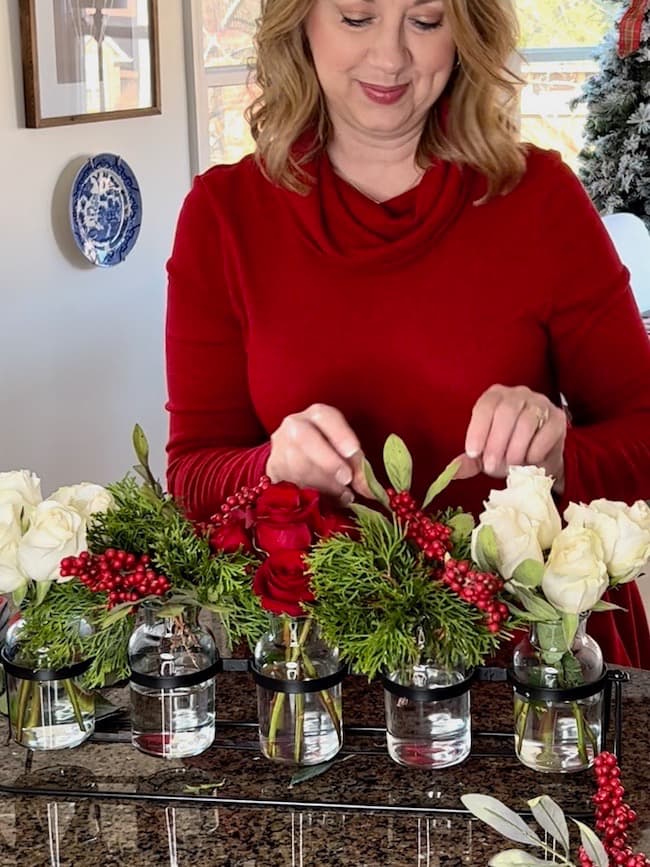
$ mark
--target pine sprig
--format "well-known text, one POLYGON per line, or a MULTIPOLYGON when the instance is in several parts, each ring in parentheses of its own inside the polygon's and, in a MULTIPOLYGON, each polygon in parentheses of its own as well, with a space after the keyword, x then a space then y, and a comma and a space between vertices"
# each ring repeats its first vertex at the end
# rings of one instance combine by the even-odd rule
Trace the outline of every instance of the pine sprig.
POLYGON ((308 557, 316 601, 313 612, 327 641, 338 647, 342 658, 357 672, 372 678, 382 670, 396 670, 426 659, 434 659, 441 664, 478 665, 497 645, 498 639, 483 626, 481 612, 463 602, 456 594, 434 579, 422 555, 407 542, 398 523, 390 522, 378 514, 363 510, 356 513, 362 535, 358 541, 339 535, 321 541, 308 557))

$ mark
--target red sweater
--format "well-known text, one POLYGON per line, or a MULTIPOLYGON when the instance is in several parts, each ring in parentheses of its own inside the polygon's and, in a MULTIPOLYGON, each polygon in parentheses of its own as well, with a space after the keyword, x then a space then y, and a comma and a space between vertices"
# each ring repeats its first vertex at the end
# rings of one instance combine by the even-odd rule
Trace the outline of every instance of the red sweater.
MULTIPOLYGON (((168 483, 193 517, 204 518, 235 488, 255 481, 264 471, 269 451, 268 438, 285 416, 316 402, 335 405, 349 421, 380 478, 382 443, 391 431, 402 436, 414 456, 414 494, 421 494, 441 469, 463 450, 465 433, 475 399, 492 384, 525 385, 558 403, 563 393, 573 417, 565 448, 566 500, 587 501, 600 496, 629 501, 650 497, 650 346, 629 287, 629 278, 581 184, 555 154, 531 148, 526 175, 513 192, 476 207, 485 183, 476 173, 443 163, 430 168, 417 188, 377 205, 337 176, 325 154, 310 167, 318 182, 306 197, 268 183, 250 156, 233 166, 217 166, 196 179, 183 207, 168 268, 167 359, 170 423, 168 483)), ((632 606, 628 615, 597 615, 606 634, 601 636, 609 660, 650 664, 650 640, 635 586, 618 591, 617 602, 632 606)), ((477 514, 491 487, 502 484, 483 476, 453 483, 436 505, 457 504, 477 514)))

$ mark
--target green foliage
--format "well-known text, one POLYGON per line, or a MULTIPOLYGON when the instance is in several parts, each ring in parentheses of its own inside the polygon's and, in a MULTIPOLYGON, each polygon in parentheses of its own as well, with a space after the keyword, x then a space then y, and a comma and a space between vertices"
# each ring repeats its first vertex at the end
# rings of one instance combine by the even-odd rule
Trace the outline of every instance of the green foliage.
POLYGON ((23 610, 25 624, 20 634, 21 653, 24 660, 43 667, 60 668, 81 660, 92 659, 91 668, 83 675, 84 685, 90 688, 102 686, 108 680, 119 680, 129 675, 126 650, 134 622, 132 615, 126 617, 110 628, 104 628, 102 622, 106 609, 99 598, 78 581, 72 580, 54 586, 41 603, 31 600, 23 610), (47 654, 43 655, 42 648, 47 648, 47 654))
POLYGON ((498 639, 483 626, 481 613, 461 600, 458 596, 432 577, 431 570, 420 553, 405 540, 401 527, 368 510, 356 512, 362 535, 358 541, 338 534, 321 541, 308 557, 314 591, 318 602, 312 609, 327 641, 338 647, 342 658, 355 671, 371 678, 383 670, 394 670, 414 664, 423 659, 434 659, 441 664, 460 662, 470 666, 480 664, 496 646, 498 639))

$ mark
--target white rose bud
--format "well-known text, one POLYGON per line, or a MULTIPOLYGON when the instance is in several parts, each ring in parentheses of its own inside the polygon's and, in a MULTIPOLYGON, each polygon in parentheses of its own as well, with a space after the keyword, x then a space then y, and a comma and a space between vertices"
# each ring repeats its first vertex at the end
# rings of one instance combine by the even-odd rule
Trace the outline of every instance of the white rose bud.
POLYGON ((78 512, 55 501, 47 500, 39 504, 33 513, 29 529, 22 538, 18 548, 18 563, 23 572, 35 581, 55 580, 60 581, 70 580, 61 577, 59 568, 61 559, 68 556, 76 556, 86 548, 86 522, 78 512))
POLYGON ((547 600, 560 611, 568 613, 577 614, 591 610, 609 586, 607 568, 603 558, 603 546, 598 535, 593 530, 577 525, 569 524, 554 540, 542 578, 542 590, 547 600))
POLYGON ((36 475, 28 470, 18 470, 6 472, 0 472, 0 503, 11 503, 14 507, 16 516, 19 521, 22 512, 23 530, 27 526, 29 518, 34 509, 42 499, 40 480, 36 475))
POLYGON ((599 499, 591 502, 588 506, 571 503, 565 511, 565 518, 573 523, 577 523, 596 532, 603 543, 605 561, 609 574, 616 583, 624 583, 637 577, 650 557, 650 510, 642 500, 630 507, 626 503, 599 499))
POLYGON ((480 516, 479 524, 472 533, 472 556, 475 562, 478 558, 479 533, 482 526, 492 526, 497 544, 497 568, 501 576, 506 580, 510 579, 517 566, 525 560, 530 559, 543 563, 543 555, 538 539, 537 530, 526 515, 509 506, 500 506, 486 509, 480 516))
POLYGON ((107 511, 116 505, 110 492, 103 487, 94 483, 82 482, 76 485, 60 487, 47 499, 53 500, 74 509, 86 520, 94 514, 107 511))
POLYGON ((22 529, 19 517, 16 513, 15 504, 0 501, 0 553, 5 546, 13 545, 17 545, 22 537, 22 529))
POLYGON ((489 499, 485 504, 488 510, 500 506, 509 506, 528 517, 536 530, 539 543, 543 550, 550 548, 554 539, 561 530, 561 519, 551 493, 553 478, 547 475, 542 468, 527 466, 525 467, 511 467, 508 473, 505 490, 491 490, 489 499))

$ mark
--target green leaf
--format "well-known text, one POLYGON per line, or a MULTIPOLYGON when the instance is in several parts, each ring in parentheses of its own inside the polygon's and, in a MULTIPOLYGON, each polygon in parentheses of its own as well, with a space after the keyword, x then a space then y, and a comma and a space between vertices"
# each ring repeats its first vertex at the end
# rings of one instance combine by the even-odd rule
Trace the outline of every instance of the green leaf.
POLYGON ((544 564, 533 559, 526 559, 517 566, 512 575, 512 579, 523 586, 533 589, 541 585, 544 571, 544 564))
POLYGON ((568 648, 571 648, 577 631, 579 618, 577 614, 562 612, 562 624, 565 641, 568 648))
POLYGON ((479 528, 477 536, 476 555, 477 563, 483 571, 494 571, 498 572, 498 548, 496 536, 493 529, 490 525, 484 525, 479 528))
POLYGON ((121 603, 110 610, 101 620, 100 628, 103 629, 107 628, 113 625, 123 619, 130 614, 133 604, 131 601, 126 603, 121 603))
POLYGON ((412 482, 412 473, 413 465, 411 456, 403 440, 395 434, 390 434, 385 442, 383 454, 385 469, 391 484, 397 492, 409 490, 412 482))
POLYGON ((35 605, 40 605, 44 600, 53 582, 50 580, 45 581, 41 581, 35 582, 36 589, 35 600, 35 605))
POLYGON ((541 867, 548 867, 549 862, 537 858, 524 850, 514 849, 505 850, 492 857, 488 863, 488 867, 541 867))
POLYGON ((543 795, 528 801, 534 817, 541 827, 554 839, 559 842, 566 854, 568 854, 569 848, 569 834, 567 822, 563 811, 553 799, 546 795, 543 795))
POLYGON ((490 796, 478 794, 468 794, 461 796, 461 801, 468 810, 479 819, 507 838, 515 842, 542 847, 543 843, 537 835, 524 821, 519 815, 497 799, 490 796))
POLYGON ((377 479, 373 469, 368 460, 364 458, 363 465, 364 475, 369 488, 372 493, 379 502, 387 508, 389 508, 389 500, 387 492, 377 479))
POLYGON ((592 829, 578 820, 572 819, 580 830, 581 842, 584 849, 587 855, 593 863, 595 867, 608 867, 609 861, 607 854, 601 841, 592 829))
POLYGON ((456 475, 460 467, 460 461, 452 461, 442 472, 430 486, 426 494, 423 502, 422 509, 426 508, 433 500, 437 496, 446 488, 456 475))
POLYGON ((202 794, 205 792, 211 792, 224 786, 226 782, 225 777, 222 781, 212 782, 195 785, 185 785, 183 789, 184 793, 197 795, 202 794))
POLYGON ((508 590, 514 594, 529 613, 534 616, 536 621, 549 622, 557 621, 559 618, 559 612, 549 603, 544 599, 526 588, 519 586, 515 584, 509 583, 508 590))
POLYGON ((449 519, 447 523, 452 529, 452 541, 456 546, 470 537, 475 525, 474 517, 471 514, 460 512, 449 519))
POLYGON ((335 758, 329 761, 305 767, 294 774, 291 778, 288 788, 290 789, 300 784, 323 774, 336 764, 340 764, 354 757, 355 755, 351 754, 341 758, 335 758))
POLYGON ((26 596, 28 588, 28 584, 26 581, 25 583, 12 592, 12 600, 14 605, 17 609, 20 608, 26 596))
POLYGON ((595 603, 595 604, 590 611, 597 612, 601 612, 618 610, 625 611, 626 609, 621 606, 615 604, 601 599, 595 603))
POLYGON ((360 504, 352 503, 350 509, 359 517, 363 517, 374 526, 379 527, 380 525, 387 526, 391 526, 391 523, 386 516, 376 510, 360 504))
POLYGON ((182 616, 185 610, 185 606, 181 604, 169 604, 163 606, 156 612, 159 617, 170 618, 174 618, 182 616))
POLYGON ((135 453, 138 460, 143 466, 144 469, 148 466, 149 456, 149 447, 148 442, 143 430, 140 425, 136 423, 133 430, 132 439, 135 453))

